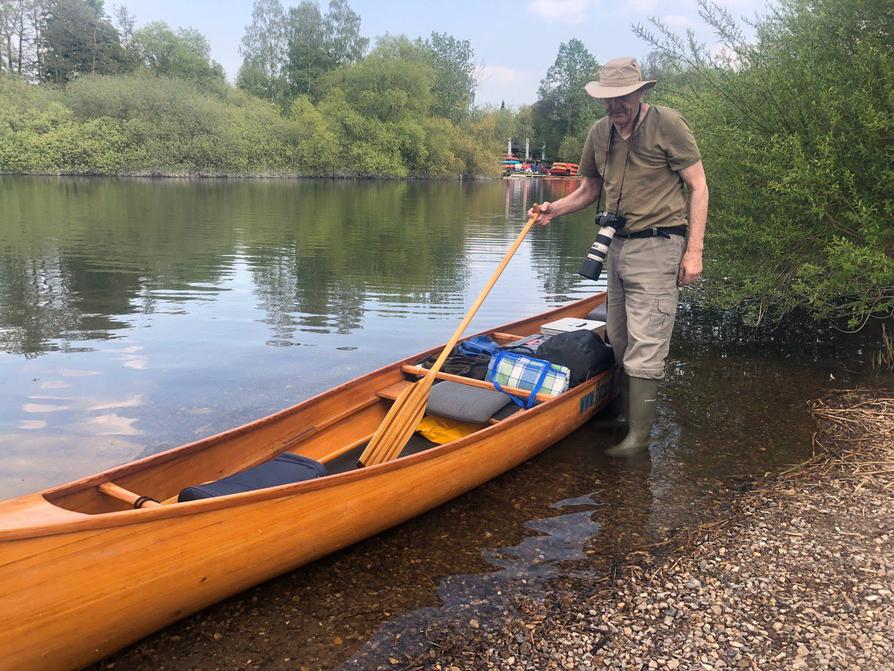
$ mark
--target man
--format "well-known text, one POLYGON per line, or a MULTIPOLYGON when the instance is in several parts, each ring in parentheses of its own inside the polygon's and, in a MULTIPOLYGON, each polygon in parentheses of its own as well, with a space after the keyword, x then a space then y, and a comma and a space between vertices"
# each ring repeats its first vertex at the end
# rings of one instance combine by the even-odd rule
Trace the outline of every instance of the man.
POLYGON ((664 372, 677 305, 679 287, 696 281, 701 274, 703 243, 708 207, 708 190, 703 165, 695 140, 685 120, 677 111, 641 102, 643 94, 655 86, 655 80, 642 81, 639 65, 633 58, 619 58, 607 62, 600 72, 599 80, 586 84, 587 93, 603 102, 607 117, 596 122, 589 131, 580 164, 581 185, 575 192, 559 200, 542 204, 538 224, 546 225, 556 217, 581 210, 605 196, 605 210, 624 216, 628 223, 616 235, 607 255, 608 304, 607 309, 607 330, 617 361, 623 363, 622 395, 628 427, 626 438, 606 452, 614 456, 631 456, 648 449, 656 411, 657 388, 664 372), (688 223, 683 187, 684 183, 689 191, 688 223))

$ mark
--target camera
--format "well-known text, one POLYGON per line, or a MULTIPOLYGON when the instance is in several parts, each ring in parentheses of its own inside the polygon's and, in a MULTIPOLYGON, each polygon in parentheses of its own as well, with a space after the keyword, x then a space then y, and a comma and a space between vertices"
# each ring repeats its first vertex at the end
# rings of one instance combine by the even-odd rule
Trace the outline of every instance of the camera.
POLYGON ((594 281, 598 280, 602 270, 609 247, 616 232, 624 227, 627 222, 626 218, 616 213, 608 212, 598 212, 594 222, 599 229, 596 238, 582 262, 578 274, 594 281))

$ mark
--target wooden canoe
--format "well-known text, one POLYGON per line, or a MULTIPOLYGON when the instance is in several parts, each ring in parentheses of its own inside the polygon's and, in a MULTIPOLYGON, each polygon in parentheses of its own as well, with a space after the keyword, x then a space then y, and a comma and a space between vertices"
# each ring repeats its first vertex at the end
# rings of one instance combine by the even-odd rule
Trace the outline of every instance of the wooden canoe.
MULTIPOLYGON (((385 415, 390 403, 403 386, 412 383, 412 363, 440 350, 433 349, 374 371, 289 408, 244 426, 38 493, 0 501, 0 669, 22 671, 80 668, 158 629, 233 594, 375 534, 433 508, 526 461, 583 424, 616 394, 612 369, 526 411, 519 411, 459 440, 367 468, 353 468, 318 479, 210 499, 176 504, 177 493, 185 487, 214 480, 264 462, 286 450, 327 463, 354 458, 385 415), (136 496, 148 496, 162 503, 136 508, 132 505, 136 496)), ((583 317, 606 299, 603 294, 490 331, 498 339, 537 333, 542 324, 564 317, 583 317)))

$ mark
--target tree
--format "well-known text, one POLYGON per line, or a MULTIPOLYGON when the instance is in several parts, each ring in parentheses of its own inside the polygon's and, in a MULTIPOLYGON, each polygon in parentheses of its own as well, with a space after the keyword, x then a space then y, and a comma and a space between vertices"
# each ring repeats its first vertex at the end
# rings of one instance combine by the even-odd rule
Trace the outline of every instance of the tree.
POLYGON ((359 15, 352 11, 347 0, 330 0, 329 7, 325 18, 327 50, 332 61, 337 68, 354 63, 363 57, 369 44, 369 39, 360 35, 360 28, 361 20, 359 15))
POLYGON ((28 70, 25 60, 30 50, 29 45, 29 33, 28 14, 31 4, 31 0, 1 0, 0 5, 0 72, 4 71, 21 76, 28 74, 28 70))
POLYGON ((355 62, 362 57, 369 41, 359 35, 360 17, 351 10, 346 0, 331 0, 327 14, 323 16, 318 5, 311 0, 302 0, 298 6, 289 10, 287 32, 288 50, 287 79, 292 95, 307 95, 314 100, 320 99, 320 79, 328 72, 355 62))
POLYGON ((42 26, 45 20, 45 10, 49 0, 0 0, 0 73, 12 74, 30 80, 37 79, 41 70, 41 55, 43 51, 42 26))
MULTIPOLYGON (((601 109, 584 90, 585 84, 596 78, 600 65, 579 39, 573 39, 561 44, 555 63, 550 67, 538 90, 539 99, 535 106, 535 127, 538 138, 547 145, 547 152, 555 154, 567 137, 573 143, 578 136, 581 145, 590 124, 603 114, 601 109)), ((560 158, 577 160, 578 156, 558 156, 560 158)))
POLYGON ((350 66, 333 71, 324 78, 320 110, 336 131, 344 150, 349 172, 353 174, 403 177, 409 174, 424 174, 430 170, 429 151, 426 140, 426 123, 430 114, 434 73, 426 50, 405 37, 384 36, 380 38, 374 50, 364 59, 350 66))
POLYGON ((45 50, 45 46, 43 36, 43 27, 45 23, 45 16, 49 0, 30 0, 27 6, 26 14, 31 40, 30 62, 28 64, 28 79, 37 79, 42 71, 42 56, 45 50))
POLYGON ((180 28, 175 31, 163 22, 153 22, 133 34, 133 47, 141 63, 153 74, 169 76, 189 80, 207 88, 222 85, 225 80, 224 69, 210 58, 210 45, 204 36, 196 30, 180 28))
POLYGON ((115 6, 114 13, 114 19, 120 36, 121 44, 125 49, 130 47, 134 34, 136 20, 134 15, 123 5, 115 6))
POLYGON ((458 123, 467 117, 473 100, 476 83, 475 79, 474 52, 468 40, 459 40, 446 34, 433 32, 428 40, 419 42, 428 50, 435 75, 433 113, 458 123))
POLYGON ((243 62, 237 77, 237 87, 257 96, 270 100, 282 102, 287 91, 286 74, 288 59, 288 34, 286 17, 281 0, 255 0, 252 15, 252 21, 247 27, 240 46, 243 62))
POLYGON ((298 149, 299 168, 308 174, 323 175, 332 175, 345 166, 341 165, 342 150, 337 137, 324 117, 305 96, 298 96, 293 101, 288 114, 295 123, 298 149))
POLYGON ((407 118, 420 119, 430 114, 433 99, 432 92, 435 76, 426 51, 416 43, 403 36, 395 37, 386 35, 380 38, 374 50, 364 59, 354 65, 332 73, 325 81, 325 87, 328 93, 336 88, 341 89, 344 96, 354 109, 364 116, 378 119, 384 122, 397 122, 407 118))
POLYGON ((524 105, 519 108, 513 119, 513 130, 511 134, 513 138, 517 138, 519 142, 523 142, 527 139, 530 141, 532 157, 540 159, 540 155, 539 151, 540 144, 537 140, 534 125, 534 110, 532 106, 524 105))
POLYGON ((42 18, 41 27, 42 56, 40 74, 41 79, 61 84, 83 74, 107 74, 120 72, 127 61, 120 45, 118 31, 101 15, 102 1, 89 3, 84 0, 49 0, 42 18))
POLYGON ((287 79, 292 95, 308 95, 313 99, 317 99, 319 80, 325 73, 334 69, 335 65, 326 48, 326 33, 324 20, 318 5, 311 0, 302 0, 297 7, 291 8, 288 15, 288 52, 287 79))

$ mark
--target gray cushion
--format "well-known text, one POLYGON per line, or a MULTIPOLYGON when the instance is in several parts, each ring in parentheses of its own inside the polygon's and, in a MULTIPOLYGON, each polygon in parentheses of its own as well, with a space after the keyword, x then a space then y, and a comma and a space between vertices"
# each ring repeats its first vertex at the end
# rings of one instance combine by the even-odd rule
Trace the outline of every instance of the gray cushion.
POLYGON ((494 390, 478 388, 450 381, 442 381, 432 387, 428 402, 427 413, 463 422, 484 423, 498 411, 511 402, 508 396, 494 390))
POLYGON ((598 321, 607 322, 607 303, 603 303, 598 306, 587 315, 587 319, 598 321))

